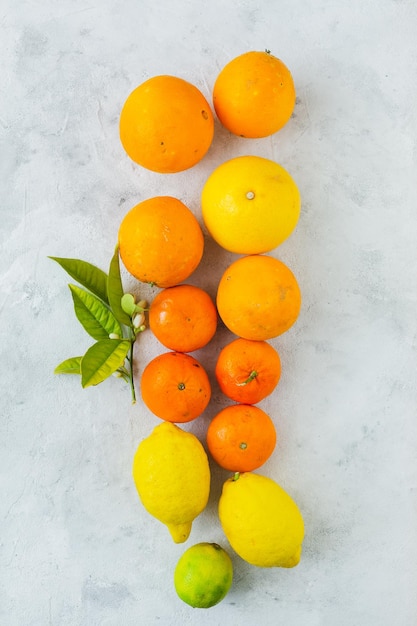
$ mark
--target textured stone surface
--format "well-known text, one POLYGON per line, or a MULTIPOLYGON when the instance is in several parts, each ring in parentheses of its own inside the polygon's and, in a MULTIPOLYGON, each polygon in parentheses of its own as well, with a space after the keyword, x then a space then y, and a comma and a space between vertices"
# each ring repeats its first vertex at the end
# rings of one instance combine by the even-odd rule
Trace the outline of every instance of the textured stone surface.
MULTIPOLYGON (((1 14, 0 158, 2 190, 0 230, 1 391, 0 456, 0 621, 3 626, 125 626, 158 624, 332 626, 411 626, 416 623, 416 342, 416 90, 417 60, 415 42, 417 15, 415 2, 387 0, 360 3, 301 0, 296 2, 197 0, 103 2, 3 0, 1 14), (279 387, 261 406, 275 419, 279 440, 275 454, 261 470, 282 484, 295 497, 305 517, 306 535, 301 565, 292 570, 264 570, 251 567, 232 554, 236 577, 228 597, 215 608, 197 613, 179 601, 173 587, 173 567, 185 548, 199 541, 215 541, 228 548, 216 516, 216 504, 226 473, 213 465, 213 487, 208 508, 196 521, 190 538, 184 546, 173 545, 166 529, 141 508, 131 477, 131 463, 137 444, 158 422, 140 402, 132 407, 128 387, 114 378, 93 389, 82 390, 76 377, 53 377, 54 366, 67 357, 83 353, 92 342, 75 320, 66 275, 47 255, 83 258, 107 270, 122 217, 134 204, 152 195, 171 194, 183 200, 201 220, 199 194, 205 179, 218 163, 241 154, 255 154, 279 161, 296 179, 303 197, 302 217, 292 237, 273 253, 293 269, 303 293, 303 309, 297 325, 273 343, 281 355, 283 372, 279 387), (185 173, 163 176, 142 170, 126 157, 118 139, 118 116, 125 97, 139 83, 155 74, 172 73, 195 83, 209 99, 218 70, 233 57, 249 49, 268 49, 291 68, 299 95, 293 118, 278 135, 258 141, 233 137, 217 124, 213 146, 203 162, 185 173)), ((207 238, 205 258, 191 280, 214 295, 220 275, 232 258, 207 238)), ((136 349, 137 374, 162 349, 148 332, 142 335, 136 349)), ((208 421, 226 403, 213 381, 213 400, 206 414, 187 427, 203 440, 208 421)), ((208 348, 196 353, 212 375, 218 350, 232 338, 223 328, 208 348)), ((151 298, 157 291, 142 286, 140 296, 151 298)), ((125 275, 126 286, 139 287, 125 275)))

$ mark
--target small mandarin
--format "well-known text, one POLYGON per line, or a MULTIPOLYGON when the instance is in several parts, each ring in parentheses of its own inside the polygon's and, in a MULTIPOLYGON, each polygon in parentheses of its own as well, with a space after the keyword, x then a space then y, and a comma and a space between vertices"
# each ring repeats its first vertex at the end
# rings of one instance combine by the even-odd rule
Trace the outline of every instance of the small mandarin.
POLYGON ((279 355, 275 348, 265 341, 257 341, 247 340, 240 337, 224 346, 218 356, 215 368, 215 376, 222 392, 231 399, 242 404, 256 404, 272 393, 279 381, 281 373, 281 363, 279 355))
POLYGON ((257 406, 237 404, 222 409, 211 421, 207 431, 207 446, 214 460, 223 468, 235 472, 248 472, 256 469, 265 463, 275 449, 276 443, 276 432, 274 424, 269 415, 257 406))
POLYGON ((182 284, 162 290, 152 301, 149 311, 149 327, 160 342, 168 349, 179 352, 191 352, 202 348, 213 338, 217 327, 217 310, 213 301, 207 292, 197 286, 182 284))
POLYGON ((176 423, 185 423, 193 420, 203 413, 209 402, 211 395, 211 385, 206 371, 196 358, 190 355, 178 352, 168 352, 159 355, 148 362, 141 375, 141 392, 144 403, 154 415, 166 421, 176 423))

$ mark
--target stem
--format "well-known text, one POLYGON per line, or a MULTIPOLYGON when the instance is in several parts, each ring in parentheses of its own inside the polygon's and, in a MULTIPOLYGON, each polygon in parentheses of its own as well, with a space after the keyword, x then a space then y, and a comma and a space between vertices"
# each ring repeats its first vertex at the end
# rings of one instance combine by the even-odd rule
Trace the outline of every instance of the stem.
POLYGON ((241 383, 237 383, 237 386, 244 386, 249 383, 257 377, 258 373, 257 371, 253 370, 247 379, 241 383))
POLYGON ((128 358, 130 367, 129 368, 129 376, 130 390, 132 394, 132 404, 136 404, 136 397, 135 384, 133 381, 133 347, 135 344, 135 339, 131 339, 130 346, 129 354, 128 358))
POLYGON ((131 344, 129 352, 127 359, 129 362, 129 372, 128 372, 130 388, 131 388, 132 404, 136 404, 136 395, 133 376, 133 353, 134 345, 136 337, 134 332, 132 332, 132 337, 130 338, 131 344))

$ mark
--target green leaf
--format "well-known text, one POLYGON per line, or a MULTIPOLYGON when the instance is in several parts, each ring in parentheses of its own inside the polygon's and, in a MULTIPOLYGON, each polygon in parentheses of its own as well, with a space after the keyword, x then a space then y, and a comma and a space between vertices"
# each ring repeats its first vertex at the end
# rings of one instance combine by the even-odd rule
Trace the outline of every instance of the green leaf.
POLYGON ((107 274, 96 266, 84 261, 75 259, 55 257, 50 256, 49 258, 55 261, 74 279, 106 303, 108 303, 107 288, 107 274))
POLYGON ((54 373, 57 374, 81 374, 81 361, 82 357, 78 356, 67 359, 62 362, 55 368, 54 373))
POLYGON ((110 334, 115 334, 122 337, 122 330, 118 321, 108 307, 98 298, 87 291, 73 284, 69 284, 73 299, 75 313, 78 319, 86 331, 96 340, 108 339, 110 334))
POLYGON ((124 294, 120 271, 119 252, 118 246, 115 251, 110 263, 109 272, 107 282, 107 291, 109 304, 117 320, 122 324, 127 326, 131 326, 131 319, 123 309, 121 305, 121 301, 124 294))
POLYGON ((95 343, 87 351, 81 361, 81 380, 83 388, 99 384, 107 378, 123 365, 131 346, 131 342, 127 340, 104 339, 95 343))

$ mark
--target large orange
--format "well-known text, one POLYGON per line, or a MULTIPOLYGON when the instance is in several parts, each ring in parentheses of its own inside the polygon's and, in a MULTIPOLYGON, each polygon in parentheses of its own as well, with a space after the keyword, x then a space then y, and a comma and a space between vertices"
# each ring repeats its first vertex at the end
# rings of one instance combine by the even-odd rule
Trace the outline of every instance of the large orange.
POLYGON ((131 159, 147 169, 161 173, 174 173, 188 169, 200 161, 209 149, 213 138, 214 126, 213 114, 207 101, 201 92, 192 84, 176 76, 163 75, 150 78, 133 90, 125 102, 121 112, 119 128, 122 145, 131 159))
POLYGON ((125 267, 134 277, 143 282, 153 283, 160 287, 168 287, 173 286, 187 279, 197 267, 203 255, 204 243, 204 237, 200 226, 194 214, 178 199, 168 196, 161 196, 148 199, 138 204, 126 214, 119 228, 118 239, 121 258, 125 267))
POLYGON ((178 352, 191 352, 205 346, 214 336, 217 326, 217 310, 213 301, 207 292, 196 286, 183 284, 162 290, 152 301, 149 311, 149 327, 156 337, 165 347, 178 352))
POLYGON ((250 255, 239 258, 226 269, 219 282, 217 294, 217 306, 219 314, 227 328, 237 336, 252 340, 267 340, 280 335, 289 329, 295 322, 299 315, 301 304, 301 293, 296 278, 292 272, 284 263, 273 257, 265 255, 250 255))
POLYGON ((237 402, 245 404, 256 404, 272 393, 279 381, 281 373, 281 363, 279 355, 273 346, 265 341, 253 341, 241 338, 237 338, 223 347, 218 357, 215 368, 215 375, 222 392, 231 399, 237 402))
POLYGON ((213 102, 216 113, 221 123, 234 134, 249 138, 257 138, 269 136, 281 129, 289 120, 294 109, 296 96, 294 84, 290 71, 282 61, 268 52, 250 51, 235 58, 222 69, 215 82, 213 92, 213 102))
POLYGON ((259 468, 271 455, 276 445, 276 430, 274 424, 269 415, 258 407, 249 405, 237 404, 225 408, 218 413, 210 423, 207 432, 207 446, 214 460, 223 468, 234 472, 247 472, 259 468))
POLYGON ((203 413, 209 402, 211 395, 211 387, 207 373, 199 361, 190 355, 177 352, 168 352, 157 356, 146 365, 141 377, 141 390, 142 398, 147 407, 158 417, 169 422, 180 423, 188 422, 196 418, 203 413))
POLYGON ((210 174, 203 187, 201 197, 202 215, 208 231, 218 244, 229 251, 240 254, 256 254, 271 251, 287 239, 296 227, 300 215, 301 199, 297 185, 289 173, 279 164, 263 157, 247 155, 233 158, 221 164, 210 174))

